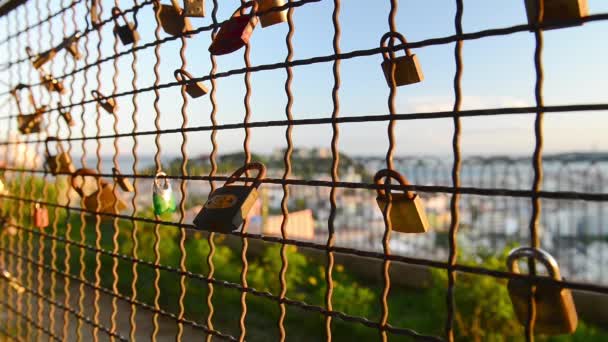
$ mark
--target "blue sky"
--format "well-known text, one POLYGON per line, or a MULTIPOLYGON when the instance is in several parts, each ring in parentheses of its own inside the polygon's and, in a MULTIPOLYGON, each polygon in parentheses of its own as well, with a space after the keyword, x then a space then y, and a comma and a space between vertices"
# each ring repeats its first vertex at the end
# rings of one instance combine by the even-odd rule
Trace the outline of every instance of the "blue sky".
MULTIPOLYGON (((528 31, 510 35, 466 41, 463 48, 464 73, 462 87, 464 96, 463 109, 534 105, 534 35, 528 31)), ((605 103, 608 75, 606 35, 608 22, 593 22, 580 27, 545 32, 545 105, 605 103)), ((450 110, 453 104, 454 43, 415 49, 425 74, 423 83, 398 88, 397 113, 450 110)), ((533 128, 534 114, 464 118, 462 147, 465 154, 531 154, 534 146, 533 128)), ((342 84, 340 92, 341 116, 387 114, 388 89, 380 67, 381 55, 344 60, 341 64, 342 84)), ((602 112, 547 114, 545 121, 545 149, 547 153, 573 150, 604 151, 608 148, 608 138, 605 132, 608 120, 602 112)), ((381 36, 388 30, 389 1, 343 0, 340 17, 342 29, 341 48, 343 52, 377 47, 381 36)), ((455 1, 442 0, 400 1, 397 19, 398 30, 411 42, 454 34, 455 1)), ((331 54, 333 33, 332 19, 333 1, 324 0, 294 9, 294 60, 331 54)), ((331 117, 332 62, 294 68, 293 88, 294 95, 293 114, 295 119, 331 117)), ((397 125, 397 155, 450 154, 453 128, 452 119, 400 121, 397 125)), ((465 33, 522 24, 526 21, 524 1, 496 1, 465 0, 463 25, 465 33)), ((285 119, 285 69, 252 73, 251 122, 285 119)), ((387 147, 386 122, 340 124, 340 151, 353 154, 385 154, 387 147)), ((251 42, 252 66, 285 61, 287 24, 266 28, 256 27, 251 42)), ((244 115, 243 97, 245 93, 243 75, 217 80, 218 124, 242 122, 244 115)), ((210 33, 204 32, 188 39, 187 70, 198 77, 208 74, 211 66, 207 49, 210 43, 210 33)), ((295 147, 329 147, 331 142, 331 125, 295 126, 293 136, 295 147)), ((285 127, 251 129, 251 150, 263 154, 285 146, 285 127)), ((161 125, 164 130, 181 126, 181 96, 178 88, 161 90, 161 125)), ((30 30, 29 41, 35 50, 49 47, 53 33, 53 45, 62 40, 60 15, 51 24, 30 30)), ((180 40, 162 45, 161 83, 174 81, 173 72, 181 63, 179 58, 180 40)), ((209 96, 189 100, 189 127, 209 125, 211 108, 209 96)), ((138 130, 154 130, 153 91, 138 95, 138 130)), ((138 88, 153 85, 153 47, 138 52, 138 88)), ((244 129, 219 131, 217 138, 221 154, 242 149, 244 129)), ((155 24, 152 7, 148 5, 138 13, 140 44, 153 41, 155 24)), ((191 155, 210 153, 210 132, 189 133, 187 149, 191 155)), ((133 107, 130 97, 119 97, 119 132, 131 132, 133 107)), ((118 93, 132 89, 131 55, 119 59, 118 93)), ((230 55, 217 57, 218 72, 244 67, 243 49, 230 55)), ((180 154, 181 134, 166 134, 161 139, 164 155, 180 154)), ((113 62, 101 64, 101 89, 104 94, 112 93, 113 62)), ((102 29, 102 57, 111 56, 114 42, 111 24, 102 29)), ((35 11, 21 9, 11 14, 11 24, 25 25, 26 14, 31 24, 36 18, 35 11)), ((95 134, 95 105, 86 105, 85 110, 85 135, 95 134)), ((138 153, 150 154, 155 152, 153 136, 139 137, 138 153)), ((218 20, 226 19, 235 9, 239 0, 221 1, 218 20)), ((591 14, 608 12, 608 1, 588 0, 591 14)), ((86 98, 96 86, 97 67, 87 70, 86 98)), ((113 118, 101 111, 101 134, 112 134, 113 118)), ((83 94, 82 71, 75 82, 73 101, 81 101, 83 94)), ((209 26, 212 1, 207 1, 208 18, 191 19, 194 27, 209 26)), ((130 154, 132 146, 132 138, 121 138, 118 142, 121 154, 130 154)), ((97 34, 89 34, 90 62, 96 59, 97 34)), ((49 130, 61 136, 68 135, 64 123, 52 122, 49 130)), ((0 47, 12 51, 12 60, 25 53, 14 42, 0 47)), ((25 63, 19 67, 26 80, 34 80, 37 74, 25 63)), ((102 141, 102 154, 113 154, 112 138, 102 141)), ((62 53, 53 66, 53 74, 61 74, 64 66, 62 53)), ((79 108, 73 111, 77 122, 75 136, 81 136, 81 112, 79 108)), ((31 0, 27 8, 34 8, 37 1, 43 9, 42 18, 47 14, 46 2, 31 0)), ((35 89, 44 104, 52 100, 44 90, 35 89)), ((11 75, 0 73, 2 78, 16 83, 18 69, 11 75)), ((81 25, 85 13, 81 7, 75 14, 81 25)), ((7 127, 3 120, 0 136, 7 137, 7 127)), ((55 12, 61 1, 51 1, 51 12, 55 12)), ((96 149, 96 141, 88 141, 88 151, 96 149)), ((122 8, 129 8, 133 1, 120 1, 122 8)), ((104 18, 109 16, 109 7, 113 2, 106 2, 104 18)), ((2 18, 0 27, 7 28, 7 18, 2 18)), ((73 33, 74 27, 70 22, 65 30, 73 33)), ((119 52, 129 47, 118 45, 119 52)), ((71 11, 65 19, 71 22, 71 11)), ((16 129, 13 121, 9 129, 16 129)))

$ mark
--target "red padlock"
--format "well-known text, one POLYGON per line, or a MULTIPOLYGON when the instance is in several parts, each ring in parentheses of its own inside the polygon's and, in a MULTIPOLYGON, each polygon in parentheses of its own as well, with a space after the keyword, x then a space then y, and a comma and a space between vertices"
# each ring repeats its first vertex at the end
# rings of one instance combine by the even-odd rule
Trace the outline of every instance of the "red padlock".
POLYGON ((224 23, 222 25, 218 33, 209 48, 209 52, 213 55, 224 55, 238 50, 249 43, 250 37, 258 21, 258 19, 255 14, 258 7, 257 1, 248 1, 235 11, 230 19, 224 23), (244 10, 249 7, 253 7, 252 8, 249 14, 243 14, 244 10))
POLYGON ((48 211, 47 207, 39 203, 35 203, 34 214, 34 226, 38 228, 46 228, 49 224, 49 220, 48 211))

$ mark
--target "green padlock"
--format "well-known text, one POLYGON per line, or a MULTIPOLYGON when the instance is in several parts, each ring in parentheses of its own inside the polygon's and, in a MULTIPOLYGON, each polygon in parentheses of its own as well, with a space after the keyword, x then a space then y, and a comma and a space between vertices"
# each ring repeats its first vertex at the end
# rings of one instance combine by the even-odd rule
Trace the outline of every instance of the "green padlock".
POLYGON ((166 173, 160 172, 156 174, 154 181, 153 194, 153 202, 155 215, 161 215, 167 213, 172 213, 176 211, 176 203, 175 198, 173 195, 171 185, 167 177, 166 173), (160 184, 161 178, 165 181, 162 185, 160 184))

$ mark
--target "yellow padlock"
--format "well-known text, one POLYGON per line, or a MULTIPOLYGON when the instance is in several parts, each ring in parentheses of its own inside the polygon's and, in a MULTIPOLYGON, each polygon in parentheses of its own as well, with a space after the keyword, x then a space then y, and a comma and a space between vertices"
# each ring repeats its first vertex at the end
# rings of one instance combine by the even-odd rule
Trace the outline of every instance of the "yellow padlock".
MULTIPOLYGON (((386 52, 383 53, 383 58, 384 60, 381 65, 388 85, 391 86, 393 83, 393 76, 394 78, 395 86, 407 85, 420 82, 425 79, 417 57, 416 55, 411 53, 409 49, 405 49, 406 55, 401 57, 396 57, 394 51, 386 52)), ((387 32, 381 39, 381 43, 380 44, 382 48, 387 48, 387 43, 391 50, 394 46, 394 40, 397 39, 403 44, 407 43, 404 36, 396 32, 387 32)))
MULTIPOLYGON (((191 97, 196 98, 204 95, 208 93, 208 90, 202 82, 191 82, 184 85, 186 91, 191 97)), ((178 82, 182 82, 186 80, 190 80, 193 78, 190 73, 182 69, 177 69, 174 73, 175 78, 178 82)))
MULTIPOLYGON (((274 10, 260 16, 260 22, 262 27, 266 27, 270 26, 284 22, 287 22, 287 18, 288 10, 279 10, 281 11, 274 10)), ((264 12, 276 7, 284 6, 286 2, 285 0, 256 0, 259 6, 258 8, 258 12, 264 12)))
MULTIPOLYGON (((507 260, 507 266, 510 272, 519 274, 520 270, 517 262, 522 258, 530 259, 541 262, 547 269, 550 277, 540 277, 547 279, 537 282, 534 297, 536 312, 535 327, 534 331, 538 333, 552 335, 573 333, 576 329, 578 321, 577 311, 570 290, 550 282, 551 279, 562 280, 557 263, 551 255, 542 249, 527 247, 513 249, 509 254, 507 260)), ((532 284, 525 279, 510 279, 508 283, 509 295, 516 315, 521 324, 525 325, 528 321, 528 309, 532 284)))
MULTIPOLYGON (((384 213, 389 203, 392 203, 390 211, 386 214, 390 216, 392 230, 405 233, 425 233, 428 229, 429 225, 423 203, 418 195, 409 191, 394 194, 379 188, 377 189, 378 195, 376 200, 381 211, 384 213)), ((400 185, 405 186, 409 185, 408 181, 400 174, 394 170, 384 169, 377 172, 374 178, 375 185, 381 185, 385 183, 384 180, 388 178, 397 180, 400 185)))
POLYGON ((110 98, 103 99, 105 96, 98 91, 97 90, 93 90, 92 89, 91 94, 93 97, 99 104, 102 108, 110 114, 114 113, 116 107, 116 103, 114 98, 110 97, 110 98))
MULTIPOLYGON (((191 31, 192 29, 190 21, 183 13, 183 11, 176 0, 171 0, 171 5, 160 4, 159 0, 154 2, 154 7, 157 12, 158 10, 159 19, 161 26, 166 33, 174 36, 178 36, 185 32, 191 31)), ((184 37, 191 37, 187 33, 184 37)))
MULTIPOLYGON (((92 213, 98 213, 116 215, 127 208, 127 205, 116 190, 114 185, 108 182, 103 179, 99 179, 95 191, 90 194, 86 195, 83 189, 85 181, 85 177, 97 176, 97 173, 93 169, 82 168, 73 173, 71 180, 71 186, 83 199, 85 209, 92 213), (82 177, 82 184, 77 184, 76 180, 82 177)), ((110 217, 102 217, 105 218, 112 218, 110 217)))
MULTIPOLYGON (((583 24, 583 22, 573 23, 571 22, 589 15, 588 2, 587 0, 525 0, 526 10, 529 25, 533 25, 538 23, 543 24, 554 24, 558 25, 562 23, 566 23, 566 26, 579 26, 583 24), (539 8, 543 8, 540 12, 540 19, 539 16, 539 8)), ((547 29, 559 28, 559 26, 549 28, 547 29)))

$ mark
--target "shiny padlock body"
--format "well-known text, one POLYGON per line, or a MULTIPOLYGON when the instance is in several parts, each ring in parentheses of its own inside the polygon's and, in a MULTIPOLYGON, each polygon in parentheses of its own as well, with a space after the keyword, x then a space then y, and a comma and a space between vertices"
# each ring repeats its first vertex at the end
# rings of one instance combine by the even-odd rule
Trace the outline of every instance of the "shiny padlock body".
MULTIPOLYGON (((575 331, 577 326, 578 318, 571 292, 569 289, 564 289, 549 282, 540 281, 536 286, 535 297, 536 308, 535 333, 554 335, 571 333, 575 331)), ((530 291, 531 289, 529 283, 522 279, 511 279, 508 283, 508 289, 511 301, 518 319, 523 326, 528 322, 528 307, 530 291)))
POLYGON ((104 213, 109 214, 117 214, 127 208, 126 204, 120 197, 117 192, 112 189, 113 186, 109 184, 103 186, 101 190, 95 192, 89 196, 85 197, 84 202, 85 208, 89 211, 104 213))
POLYGON ((125 25, 116 25, 113 31, 115 35, 119 37, 120 40, 123 45, 129 45, 139 41, 140 37, 138 32, 136 31, 133 23, 129 22, 125 25))
POLYGON ((382 68, 387 82, 389 86, 392 84, 391 73, 393 67, 391 66, 394 64, 394 68, 395 86, 401 86, 421 82, 424 78, 418 59, 416 55, 409 56, 403 56, 392 59, 384 60, 382 64, 382 68))
POLYGON ((62 152, 57 155, 47 157, 47 163, 49 171, 54 175, 62 173, 74 173, 75 169, 74 165, 72 164, 72 160, 69 154, 65 152, 62 152))
MULTIPOLYGON (((429 225, 422 202, 419 196, 416 194, 414 199, 410 199, 406 194, 401 193, 391 194, 392 200, 391 199, 392 205, 389 213, 391 221, 392 230, 405 233, 425 233, 428 229, 429 225)), ((381 211, 384 212, 389 201, 387 197, 383 195, 379 195, 376 199, 381 211)))
POLYGON ((65 92, 65 88, 62 82, 56 79, 49 75, 43 75, 45 76, 41 76, 41 81, 45 87, 49 92, 56 92, 62 94, 65 92))
POLYGON ((42 128, 42 118, 40 114, 28 114, 26 115, 18 115, 17 119, 18 123, 18 128, 21 134, 32 134, 41 132, 42 128))
POLYGON ((156 215, 161 215, 167 213, 172 213, 176 211, 176 202, 174 197, 171 191, 162 191, 158 192, 153 192, 153 200, 154 210, 156 215))
POLYGON ((207 94, 208 90, 204 85, 204 84, 200 82, 195 82, 197 83, 186 85, 186 91, 191 97, 196 98, 200 97, 206 94, 207 94))
POLYGON ((220 30, 209 48, 210 53, 214 55, 224 55, 238 50, 249 43, 250 38, 255 27, 258 19, 249 15, 241 15, 243 16, 233 17, 222 25, 220 30))
POLYGON ((110 114, 113 114, 115 109, 115 100, 112 98, 108 98, 108 99, 100 101, 99 103, 102 108, 107 112, 110 114))
POLYGON ((58 53, 53 49, 50 50, 40 55, 33 59, 32 63, 34 67, 34 68, 39 69, 45 64, 55 57, 55 55, 58 53))
POLYGON ((205 15, 205 5, 204 0, 184 0, 184 15, 190 17, 204 17, 205 15))
POLYGON ((198 229, 216 232, 228 233, 237 230, 243 223, 250 209, 251 209, 258 197, 258 192, 256 188, 249 186, 243 186, 229 185, 217 189, 210 195, 208 200, 194 220, 194 224, 198 229))
POLYGON ((47 207, 41 206, 37 206, 34 210, 34 226, 38 228, 46 228, 49 224, 49 220, 48 211, 47 207))
MULTIPOLYGON (((535 24, 538 20, 538 1, 543 2, 543 14, 540 19, 540 23, 556 23, 572 21, 589 15, 588 4, 588 0, 525 0, 528 20, 528 24, 535 24)), ((577 26, 582 25, 582 22, 575 24, 569 24, 569 26, 577 26)))
MULTIPOLYGON (((281 11, 273 11, 263 15, 259 19, 262 27, 266 27, 281 23, 287 21, 287 10, 283 10, 281 11)), ((279 7, 285 5, 286 1, 284 0, 258 0, 259 7, 258 11, 263 12, 275 7, 279 7)))
POLYGON ((61 111, 59 111, 60 116, 63 118, 68 126, 74 126, 75 124, 75 123, 71 114, 71 112, 63 110, 61 111))
MULTIPOLYGON (((184 32, 191 31, 192 29, 189 19, 181 15, 181 9, 176 8, 174 5, 160 5, 160 11, 159 16, 161 25, 164 31, 168 34, 175 36, 181 35, 184 32)), ((186 37, 190 37, 190 35, 183 35, 186 37)))

